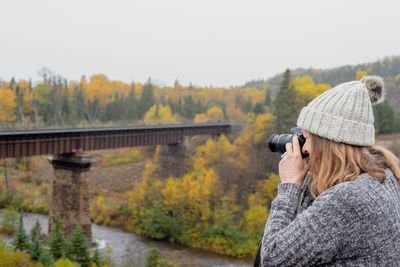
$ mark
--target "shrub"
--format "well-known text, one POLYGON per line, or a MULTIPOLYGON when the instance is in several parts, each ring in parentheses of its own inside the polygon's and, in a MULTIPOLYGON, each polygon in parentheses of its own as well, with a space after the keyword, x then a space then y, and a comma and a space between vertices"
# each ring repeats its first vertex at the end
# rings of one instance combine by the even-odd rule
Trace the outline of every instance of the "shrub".
POLYGON ((164 239, 168 239, 173 242, 180 237, 181 233, 182 226, 178 223, 171 217, 164 213, 160 206, 155 206, 152 210, 151 216, 144 220, 144 226, 146 233, 149 237, 162 240, 164 239))
POLYGON ((39 178, 38 177, 35 181, 35 183, 38 187, 39 186, 43 183, 43 180, 39 178))
POLYGON ((11 190, 7 190, 3 192, 0 197, 0 208, 11 208, 17 210, 18 210, 21 208, 24 198, 22 194, 18 192, 11 190))
POLYGON ((36 204, 25 207, 24 206, 24 210, 29 211, 34 213, 45 214, 49 214, 50 208, 48 203, 36 203, 36 204))
POLYGON ((145 157, 138 149, 134 148, 127 152, 125 151, 127 150, 120 150, 120 152, 116 154, 112 154, 107 156, 106 157, 103 164, 104 166, 117 165, 118 165, 130 162, 136 162, 145 160, 145 157))
POLYGON ((3 267, 19 267, 23 266, 36 267, 41 267, 44 265, 40 264, 36 264, 31 262, 28 254, 24 252, 18 251, 14 251, 8 247, 7 246, 1 239, 0 241, 0 266, 3 267))
POLYGON ((18 214, 16 211, 5 209, 2 210, 3 217, 0 224, 1 224, 0 232, 4 234, 6 234, 10 235, 14 233, 15 233, 18 223, 18 214))
POLYGON ((61 259, 57 260, 54 264, 55 267, 79 267, 80 265, 76 263, 69 261, 71 260, 65 259, 61 259))
POLYGON ((177 265, 170 262, 166 260, 165 256, 158 250, 156 249, 151 249, 146 260, 145 266, 148 267, 176 267, 177 265))
POLYGON ((132 215, 132 210, 130 209, 129 208, 127 204, 120 204, 119 208, 118 209, 118 213, 122 215, 122 216, 129 217, 132 215))
POLYGON ((210 228, 206 230, 206 234, 209 239, 214 250, 220 253, 228 255, 236 256, 243 253, 237 251, 241 244, 245 243, 248 237, 238 229, 237 224, 235 224, 232 218, 227 218, 222 221, 218 222, 210 228))

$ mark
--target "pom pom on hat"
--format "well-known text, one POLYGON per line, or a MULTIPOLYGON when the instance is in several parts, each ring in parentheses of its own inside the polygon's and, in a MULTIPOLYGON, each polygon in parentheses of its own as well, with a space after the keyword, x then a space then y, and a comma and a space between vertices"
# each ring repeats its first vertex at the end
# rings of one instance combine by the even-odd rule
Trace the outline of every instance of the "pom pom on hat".
POLYGON ((377 104, 383 102, 384 98, 384 83, 382 78, 378 76, 365 76, 361 78, 360 82, 364 83, 368 91, 369 96, 371 100, 372 104, 377 104))

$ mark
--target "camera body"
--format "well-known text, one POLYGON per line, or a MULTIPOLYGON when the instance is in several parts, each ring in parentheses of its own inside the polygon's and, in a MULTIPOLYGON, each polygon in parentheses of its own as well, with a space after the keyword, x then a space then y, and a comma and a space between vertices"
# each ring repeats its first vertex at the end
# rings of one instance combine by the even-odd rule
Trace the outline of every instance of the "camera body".
POLYGON ((310 155, 306 154, 305 154, 301 151, 304 144, 306 140, 302 133, 302 129, 300 128, 292 128, 291 131, 293 134, 272 134, 268 141, 268 145, 269 149, 273 152, 278 152, 282 153, 282 154, 286 152, 286 144, 289 143, 293 143, 293 139, 294 135, 298 136, 301 154, 304 159, 310 155))

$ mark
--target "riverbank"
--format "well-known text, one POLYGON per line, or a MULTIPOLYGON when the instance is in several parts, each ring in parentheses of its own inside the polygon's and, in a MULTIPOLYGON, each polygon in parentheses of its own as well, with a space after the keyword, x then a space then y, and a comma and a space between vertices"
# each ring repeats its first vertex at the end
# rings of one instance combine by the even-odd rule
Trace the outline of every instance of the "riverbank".
MULTIPOLYGON (((209 252, 197 249, 193 249, 163 241, 155 241, 145 237, 113 228, 92 224, 93 241, 97 241, 100 245, 99 249, 102 253, 107 254, 116 265, 122 265, 135 264, 135 266, 144 266, 148 254, 151 249, 158 249, 168 260, 177 264, 181 267, 192 266, 214 266, 247 267, 251 266, 251 260, 242 260, 224 256, 209 252)), ((42 227, 44 232, 47 232, 48 226, 48 217, 44 215, 28 213, 24 213, 24 222, 25 230, 29 233, 37 219, 42 227)), ((0 237, 10 240, 10 237, 2 235, 0 237)), ((3 217, 0 214, 0 219, 3 217)))

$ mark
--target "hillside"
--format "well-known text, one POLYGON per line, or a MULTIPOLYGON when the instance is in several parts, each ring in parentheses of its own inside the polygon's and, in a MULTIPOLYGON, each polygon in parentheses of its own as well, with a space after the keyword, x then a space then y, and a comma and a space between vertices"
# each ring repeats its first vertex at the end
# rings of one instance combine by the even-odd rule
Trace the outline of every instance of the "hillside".
MULTIPOLYGON (((326 83, 332 86, 334 86, 340 83, 353 80, 357 77, 357 72, 361 73, 365 72, 366 74, 382 76, 385 80, 387 92, 386 96, 390 103, 396 108, 400 108, 400 56, 385 57, 384 59, 369 63, 354 65, 349 65, 328 69, 320 69, 310 68, 306 69, 302 68, 291 70, 293 76, 303 77, 304 76, 311 76, 315 83, 326 83)), ((263 89, 266 87, 271 89, 273 97, 277 94, 283 73, 282 72, 266 80, 257 80, 248 82, 243 85, 244 88, 251 87, 255 87, 259 89, 263 89)))

